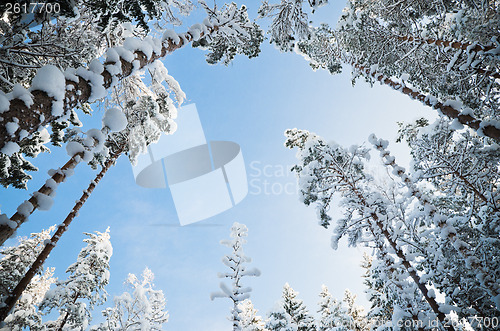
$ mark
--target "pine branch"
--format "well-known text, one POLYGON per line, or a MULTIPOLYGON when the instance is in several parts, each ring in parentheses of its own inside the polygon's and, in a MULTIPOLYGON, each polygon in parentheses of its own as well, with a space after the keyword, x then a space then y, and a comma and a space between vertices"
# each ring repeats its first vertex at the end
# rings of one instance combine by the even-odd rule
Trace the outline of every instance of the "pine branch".
POLYGON ((161 51, 152 53, 148 56, 141 50, 135 50, 131 48, 123 52, 124 48, 112 48, 107 51, 103 72, 95 71, 80 67, 72 79, 65 78, 65 85, 66 89, 63 102, 63 112, 59 115, 54 115, 52 109, 57 100, 49 95, 44 91, 36 89, 31 91, 33 105, 27 106, 23 100, 16 98, 9 101, 9 108, 2 115, 0 122, 0 150, 9 142, 15 142, 20 140, 21 131, 24 130, 31 135, 39 129, 67 115, 73 108, 90 100, 93 93, 102 88, 106 90, 122 79, 129 76, 136 71, 144 67, 182 47, 194 40, 193 31, 199 32, 198 39, 206 35, 218 31, 218 26, 213 26, 208 23, 202 26, 202 31, 199 30, 199 25, 185 33, 178 35, 172 31, 175 36, 171 34, 167 36, 162 40, 152 40, 161 43, 161 51), (6 125, 15 118, 19 120, 20 126, 12 136, 7 132, 6 125), (111 58, 113 52, 118 55, 118 60, 111 58), (102 83, 95 85, 99 79, 102 83), (93 77, 92 83, 88 77, 93 77), (132 55, 132 59, 127 55, 132 55))
POLYGON ((493 125, 475 118, 469 114, 463 114, 460 109, 456 109, 453 105, 447 105, 440 102, 431 97, 428 96, 413 88, 408 87, 403 83, 398 83, 378 72, 352 61, 351 62, 352 66, 363 73, 374 78, 382 84, 388 85, 395 90, 399 91, 407 95, 411 98, 419 101, 425 105, 433 108, 439 111, 451 119, 457 119, 461 124, 466 125, 477 131, 481 130, 484 135, 500 142, 500 129, 493 125))

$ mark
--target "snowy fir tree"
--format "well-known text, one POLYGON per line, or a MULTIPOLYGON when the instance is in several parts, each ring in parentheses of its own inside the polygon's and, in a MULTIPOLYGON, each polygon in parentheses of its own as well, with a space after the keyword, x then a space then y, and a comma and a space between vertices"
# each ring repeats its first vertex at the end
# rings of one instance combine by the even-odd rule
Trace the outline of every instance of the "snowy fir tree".
POLYGON ((102 233, 96 232, 95 234, 85 233, 89 237, 83 240, 87 243, 87 246, 81 250, 75 263, 68 267, 67 272, 70 276, 65 280, 58 280, 55 284, 55 288, 49 289, 39 307, 42 311, 49 312, 56 309, 59 313, 57 320, 44 323, 43 327, 50 329, 65 330, 86 330, 92 318, 92 311, 95 305, 99 305, 106 301, 107 297, 107 293, 104 288, 109 283, 109 260, 112 254, 112 247, 110 241, 109 229, 102 233))
POLYGON ((490 262, 478 263, 485 257, 475 254, 473 240, 458 237, 456 223, 448 220, 444 210, 440 210, 407 174, 404 169, 396 164, 394 158, 386 149, 388 142, 371 136, 370 141, 380 153, 384 165, 390 169, 395 176, 382 186, 364 170, 364 165, 369 156, 367 148, 356 146, 346 149, 333 142, 327 143, 312 133, 295 129, 286 131, 288 148, 299 147, 298 157, 301 162, 292 169, 297 172, 303 201, 306 205, 316 204, 321 225, 328 228, 333 220, 328 214, 334 191, 339 196, 340 205, 344 210, 344 218, 337 220, 332 241, 333 248, 337 247, 339 239, 346 236, 350 245, 364 244, 373 247, 381 263, 376 265, 393 290, 398 301, 393 308, 393 323, 406 318, 427 322, 436 318, 445 324, 447 318, 444 312, 469 312, 472 307, 468 304, 454 300, 449 283, 457 268, 468 268, 473 270, 467 284, 483 293, 486 305, 491 311, 495 310, 498 292, 496 273, 489 269, 490 262), (445 304, 439 304, 435 298, 435 292, 431 284, 448 295, 445 304), (447 259, 451 254, 455 259, 447 259))
POLYGON ((160 331, 164 329, 164 324, 167 323, 169 315, 166 309, 166 301, 162 290, 154 290, 154 273, 146 267, 142 274, 142 280, 139 280, 136 275, 130 273, 125 283, 131 289, 131 293, 126 292, 114 298, 114 306, 110 308, 105 309, 102 313, 106 320, 99 325, 91 328, 91 330, 100 331, 131 330, 155 330, 160 331))
MULTIPOLYGON (((54 230, 55 226, 50 227, 50 228, 39 233, 32 233, 29 238, 19 238, 18 241, 19 241, 18 245, 10 247, 6 247, 1 250, 2 257, 0 260, 0 294, 1 302, 3 303, 13 290, 42 250, 45 245, 45 241, 50 238, 51 234, 54 230)), ((40 271, 37 274, 41 276, 40 271)))
POLYGON ((249 298, 252 289, 249 287, 244 287, 241 283, 242 278, 248 276, 260 276, 260 271, 256 268, 247 268, 246 264, 252 260, 244 254, 243 245, 248 241, 244 238, 248 236, 248 230, 245 225, 235 222, 232 226, 230 236, 232 239, 226 240, 222 240, 221 244, 232 249, 232 253, 223 257, 222 260, 223 264, 229 268, 230 272, 218 273, 218 278, 228 278, 231 282, 231 287, 229 287, 223 282, 220 283, 221 292, 213 292, 210 296, 211 300, 218 298, 228 298, 232 301, 233 305, 229 319, 232 323, 234 331, 242 331, 241 318, 242 311, 239 305, 249 298))
POLYGON ((317 331, 347 331, 352 330, 352 326, 355 324, 352 317, 348 315, 347 311, 342 305, 342 303, 333 298, 328 289, 324 284, 322 290, 319 295, 320 299, 318 303, 319 308, 318 312, 319 314, 318 327, 317 331))
POLYGON ((310 314, 307 308, 302 300, 297 298, 298 293, 287 283, 283 286, 282 301, 282 306, 284 310, 290 317, 292 324, 296 326, 298 331, 316 331, 316 325, 314 319, 310 314))
POLYGON ((54 268, 47 268, 42 275, 36 275, 26 289, 9 315, 6 317, 4 327, 0 329, 0 330, 4 331, 13 330, 11 331, 32 330, 38 330, 42 324, 42 314, 38 307, 50 287, 56 280, 53 276, 54 268))
POLYGON ((239 303, 238 307, 240 311, 239 316, 239 321, 240 327, 242 331, 266 331, 264 322, 261 316, 257 315, 258 310, 254 308, 254 306, 250 299, 246 299, 239 303))
POLYGON ((266 330, 273 331, 297 331, 298 327, 292 320, 290 315, 285 311, 281 303, 278 303, 274 309, 269 312, 268 317, 265 324, 266 330))

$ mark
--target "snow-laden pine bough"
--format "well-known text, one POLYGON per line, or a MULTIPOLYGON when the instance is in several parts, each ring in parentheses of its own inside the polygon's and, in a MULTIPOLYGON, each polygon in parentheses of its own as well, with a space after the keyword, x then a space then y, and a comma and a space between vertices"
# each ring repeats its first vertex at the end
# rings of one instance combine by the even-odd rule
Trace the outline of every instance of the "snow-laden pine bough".
POLYGON ((3 301, 4 305, 0 309, 0 322, 4 321, 33 278, 41 268, 43 264, 61 237, 67 230, 69 226, 77 216, 79 211, 104 175, 115 162, 117 158, 121 155, 122 151, 125 146, 121 149, 114 153, 105 163, 102 169, 90 183, 87 189, 83 191, 82 196, 76 202, 74 206, 63 222, 58 226, 56 231, 50 239, 45 241, 45 246, 29 269, 9 296, 3 301))
POLYGON ((193 24, 186 33, 178 33, 172 30, 167 30, 160 39, 148 36, 142 40, 135 38, 126 38, 123 46, 110 48, 105 52, 103 63, 96 59, 90 62, 89 67, 69 68, 62 72, 54 66, 46 66, 41 68, 34 77, 32 86, 27 90, 17 83, 10 94, 0 93, 0 153, 11 155, 20 151, 20 143, 31 137, 46 126, 73 117, 72 109, 79 104, 91 103, 106 96, 110 87, 115 86, 119 81, 148 66, 172 52, 192 42, 197 46, 207 48, 212 52, 208 57, 209 63, 216 63, 224 57, 224 63, 229 63, 236 54, 244 54, 250 57, 258 56, 263 38, 260 28, 249 20, 245 6, 238 8, 234 3, 213 11, 202 2, 202 5, 209 15, 201 24, 193 24))
MULTIPOLYGON (((14 118, 22 119, 14 131, 5 132, 5 126, 0 126, 0 152, 11 154, 19 151, 19 140, 25 139, 46 125, 71 115, 72 108, 79 103, 94 101, 107 95, 107 90, 143 68, 162 71, 161 78, 168 76, 164 67, 160 68, 156 60, 191 42, 198 42, 208 47, 212 52, 207 60, 211 63, 215 63, 225 57, 224 62, 228 62, 238 53, 253 57, 258 54, 262 36, 259 27, 250 21, 246 13, 246 7, 237 8, 234 3, 217 11, 205 8, 210 16, 200 24, 195 24, 185 33, 178 34, 172 30, 166 31, 162 40, 147 37, 143 40, 127 38, 122 47, 111 48, 106 52, 104 65, 97 60, 90 63, 89 68, 67 69, 64 74, 52 66, 43 67, 37 74, 29 91, 19 86, 11 93, 7 95, 0 94, 0 112, 2 112, 0 123, 9 123, 14 118), (17 115, 28 116, 23 118, 17 115)), ((22 205, 14 217, 9 220, 4 215, 0 221, 0 245, 4 242, 27 218, 53 192, 55 187, 50 188, 64 179, 83 157, 77 153, 71 153, 72 158, 65 169, 60 170, 54 181, 50 181, 28 201, 22 205)), ((177 93, 178 87, 171 84, 174 79, 167 82, 173 91, 177 93)))
MULTIPOLYGON (((407 279, 411 279, 432 311, 425 313, 417 310, 416 315, 410 311, 404 314, 429 321, 437 318, 447 330, 453 330, 453 326, 446 323, 450 310, 468 309, 468 307, 454 307, 436 302, 435 292, 429 285, 428 281, 439 270, 425 269, 421 259, 442 258, 438 255, 441 247, 434 247, 436 243, 428 243, 429 247, 425 246, 426 224, 432 221, 416 212, 411 212, 413 196, 402 193, 393 198, 391 194, 379 190, 372 177, 364 171, 364 160, 368 158, 368 149, 357 146, 346 149, 334 143, 326 143, 313 134, 295 129, 286 131, 287 138, 286 146, 290 148, 299 147, 297 156, 301 162, 292 169, 297 173, 303 201, 306 205, 316 204, 320 224, 326 228, 330 226, 331 218, 328 213, 333 196, 339 194, 341 205, 345 211, 345 218, 338 220, 331 246, 335 249, 340 238, 347 235, 351 246, 358 243, 373 244, 379 257, 385 264, 385 272, 389 278, 396 270, 399 274, 399 284, 407 279), (424 267, 423 274, 417 271, 424 267)), ((482 289, 483 285, 492 302, 498 301, 496 280, 483 274, 478 276, 482 289)), ((462 257, 461 263, 474 263, 474 257, 465 252, 464 244, 456 238, 452 242, 462 257)), ((433 236, 445 235, 447 230, 449 241, 453 236, 453 230, 448 223, 429 233, 433 236)), ((418 308, 419 296, 414 298, 416 306, 399 307, 404 310, 418 308)), ((395 287, 401 297, 407 297, 406 289, 395 287)), ((402 169, 396 168, 396 174, 402 169)), ((435 284, 439 289, 441 284, 435 284)), ((447 273, 447 269, 440 272, 447 273)), ((430 207, 424 204, 423 208, 430 207)))
MULTIPOLYGON (((379 1, 357 1, 348 3, 334 30, 326 24, 316 27, 309 26, 307 15, 303 9, 303 1, 282 1, 281 4, 271 5, 265 3, 259 11, 260 15, 272 19, 270 30, 271 40, 282 52, 293 51, 303 56, 315 70, 320 68, 329 70, 332 74, 341 72, 342 64, 351 65, 354 69, 354 79, 360 73, 371 82, 375 80, 407 95, 437 110, 440 114, 472 128, 481 135, 500 141, 500 123, 498 116, 498 109, 500 44, 493 32, 498 24, 491 20, 485 24, 492 28, 481 33, 468 26, 466 32, 471 32, 469 38, 461 42, 454 40, 412 36, 411 33, 422 35, 434 34, 442 36, 449 36, 448 27, 417 20, 406 12, 394 14, 388 7, 398 6, 402 3, 385 6, 379 1), (396 82, 394 77, 400 77, 401 83, 396 82)), ((444 17, 442 9, 435 11, 429 9, 432 5, 426 3, 417 8, 412 8, 414 15, 429 16, 429 21, 441 21, 444 17), (419 13, 419 10, 430 10, 427 14, 419 13)), ((476 17, 483 19, 477 8, 468 8, 471 12, 461 8, 454 8, 455 4, 448 4, 451 17, 464 15, 472 23, 476 17), (477 15, 469 17, 465 15, 477 15)))
MULTIPOLYGON (((447 216, 440 213, 437 207, 431 202, 431 198, 422 191, 412 180, 409 175, 406 174, 405 169, 397 164, 394 158, 387 149, 388 141, 377 138, 373 133, 369 138, 370 143, 378 150, 385 166, 392 168, 392 173, 400 178, 401 180, 408 189, 408 194, 412 197, 416 197, 422 206, 427 218, 433 222, 435 234, 434 237, 437 242, 439 247, 445 247, 447 240, 460 256, 464 265, 468 268, 475 270, 475 274, 481 288, 485 289, 491 300, 498 307, 500 307, 500 283, 495 277, 495 270, 487 270, 485 265, 477 258, 473 247, 459 238, 457 234, 457 230, 447 216)), ((437 267, 445 267, 440 264, 440 259, 436 259, 437 267)))

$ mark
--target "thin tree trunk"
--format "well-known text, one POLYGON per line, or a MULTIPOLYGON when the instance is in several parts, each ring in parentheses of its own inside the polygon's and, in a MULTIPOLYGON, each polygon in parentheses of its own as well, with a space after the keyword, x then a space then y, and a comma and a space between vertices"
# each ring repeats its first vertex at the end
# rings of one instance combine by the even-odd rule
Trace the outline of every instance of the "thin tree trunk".
MULTIPOLYGON (((129 62, 121 55, 118 61, 107 60, 104 64, 104 70, 98 74, 80 66, 76 77, 77 82, 66 78, 65 84, 66 88, 65 95, 63 102, 63 114, 55 116, 52 112, 52 107, 56 100, 48 95, 45 91, 35 89, 31 91, 33 103, 29 108, 22 99, 18 98, 10 100, 8 110, 2 113, 0 120, 0 150, 9 142, 15 142, 20 140, 20 134, 23 129, 31 134, 37 131, 39 127, 43 127, 56 120, 64 116, 78 104, 84 103, 88 101, 93 93, 100 87, 108 89, 118 81, 130 75, 134 72, 178 49, 182 47, 193 40, 193 36, 189 31, 179 35, 179 40, 174 40, 170 37, 162 41, 161 53, 157 55, 154 51, 149 58, 144 52, 137 50, 133 53, 135 59, 129 62), (12 135, 7 132, 6 124, 13 121, 14 117, 18 119, 19 127, 12 135), (96 79, 91 82, 83 78, 88 75, 101 78, 103 83, 98 86, 94 86, 96 79), (106 68, 117 65, 113 70, 106 68), (121 68, 120 72, 116 72, 116 67, 121 68), (80 73, 83 68, 84 73, 80 73)), ((209 34, 218 30, 218 26, 204 26, 209 34)), ((200 31, 200 38, 207 33, 200 31)))
POLYGON ((445 105, 438 101, 433 102, 431 98, 415 89, 410 88, 401 83, 397 83, 380 73, 370 70, 370 69, 356 63, 351 63, 355 68, 379 81, 382 84, 388 85, 392 88, 405 94, 414 99, 418 100, 424 104, 442 112, 443 114, 452 119, 457 119, 461 124, 466 125, 477 131, 481 128, 484 135, 485 135, 499 142, 500 142, 500 129, 492 125, 486 124, 482 126, 482 121, 475 118, 471 115, 467 114, 467 115, 461 113, 460 110, 455 108, 451 105, 445 105))
MULTIPOLYGON (((4 224, 0 225, 0 246, 3 245, 6 240, 11 237, 20 226, 22 224, 27 221, 28 216, 30 215, 36 210, 39 206, 37 196, 41 194, 49 196, 54 191, 50 185, 44 184, 40 189, 33 194, 31 198, 27 200, 33 207, 29 214, 27 215, 18 211, 10 218, 10 225, 4 224)), ((67 177, 66 172, 75 168, 81 161, 83 156, 82 152, 76 154, 72 157, 50 178, 57 184, 59 184, 64 181, 67 177)))
MULTIPOLYGON (((58 331, 63 331, 63 328, 64 326, 67 322, 69 315, 69 314, 70 313, 66 312, 65 316, 62 321, 59 327, 58 326, 58 331)), ((79 297, 79 293, 76 293, 75 298, 74 298, 72 303, 74 304, 77 300, 79 297)))
MULTIPOLYGON (((473 251, 467 247, 465 243, 462 244, 455 232, 443 231, 443 229, 446 225, 446 219, 442 219, 437 225, 437 230, 439 234, 438 238, 442 238, 446 237, 460 256, 463 258, 464 263, 477 271, 477 278, 481 285, 485 287, 486 290, 492 298, 497 296, 499 293, 499 288, 496 281, 488 277, 491 275, 486 271, 484 269, 480 262, 476 259, 473 251), (468 263, 467 261, 472 261, 468 263)), ((439 214, 437 209, 408 176, 396 163, 394 157, 390 158, 390 152, 385 150, 383 146, 374 144, 377 149, 381 151, 384 164, 391 167, 401 179, 411 192, 428 211, 428 215, 431 219, 437 214, 439 214)), ((458 174, 459 178, 465 181, 465 183, 469 183, 464 177, 458 174)), ((456 170, 453 171, 457 174, 456 170)))
MULTIPOLYGON (((372 212, 370 215, 373 221, 370 225, 372 231, 378 229, 383 235, 398 257, 401 261, 407 272, 413 280, 437 317, 442 324, 444 328, 450 331, 454 331, 453 326, 447 324, 446 315, 439 310, 439 306, 435 299, 429 295, 429 290, 425 284, 421 280, 421 279, 406 257, 404 253, 399 247, 395 240, 393 240, 391 235, 385 227, 382 221, 381 221, 376 213, 372 212)), ((348 179, 344 180, 350 185, 352 190, 356 195, 359 200, 364 207, 368 208, 370 207, 364 198, 364 197, 348 179)))
POLYGON ((9 313, 16 303, 32 279, 40 269, 52 250, 56 245, 61 236, 67 229, 96 186, 115 161, 121 154, 122 149, 121 149, 113 155, 110 159, 108 159, 102 169, 81 196, 65 219, 63 223, 58 226, 57 230, 52 237, 50 241, 46 244, 44 248, 32 265, 10 295, 5 301, 5 306, 0 309, 0 322, 5 320, 9 313))

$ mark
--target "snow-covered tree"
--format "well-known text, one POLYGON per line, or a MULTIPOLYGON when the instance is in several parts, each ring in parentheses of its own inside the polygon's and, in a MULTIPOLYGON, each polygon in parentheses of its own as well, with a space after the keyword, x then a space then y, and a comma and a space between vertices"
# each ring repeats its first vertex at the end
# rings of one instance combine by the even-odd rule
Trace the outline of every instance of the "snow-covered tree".
POLYGON ((17 281, 17 285, 14 285, 8 296, 5 300, 5 306, 0 308, 0 320, 3 320, 21 296, 37 273, 37 272, 42 266, 52 250, 54 249, 62 235, 67 231, 69 226, 77 216, 78 212, 108 170, 114 163, 119 154, 114 153, 105 163, 102 169, 90 183, 87 189, 83 193, 79 200, 77 200, 74 206, 60 226, 58 226, 56 231, 49 240, 46 241, 44 246, 39 253, 23 276, 17 281))
POLYGON ((97 326, 92 327, 91 330, 107 331, 130 330, 155 330, 159 331, 163 330, 163 326, 168 320, 169 315, 165 308, 166 301, 162 290, 154 290, 154 273, 146 267, 142 274, 142 280, 139 280, 136 275, 130 273, 125 283, 131 289, 131 293, 126 292, 114 298, 114 307, 108 308, 102 312, 106 321, 97 326))
POLYGON ((65 280, 58 280, 55 285, 55 288, 49 290, 45 296, 39 307, 43 311, 49 312, 55 309, 60 313, 59 318, 55 321, 46 322, 44 326, 50 329, 53 328, 60 330, 85 330, 92 318, 91 312, 95 306, 103 303, 107 297, 107 293, 104 288, 109 283, 109 260, 112 254, 112 247, 110 242, 109 227, 104 233, 96 232, 95 234, 85 233, 89 237, 83 240, 87 243, 87 246, 81 250, 75 263, 68 267, 67 272, 70 276, 65 280))
POLYGON ((324 285, 322 285, 322 290, 319 295, 321 300, 318 302, 319 308, 318 312, 320 316, 318 323, 318 331, 347 331, 352 330, 351 326, 355 324, 352 317, 348 315, 346 309, 342 307, 342 303, 333 298, 327 287, 324 285))
MULTIPOLYGON (((450 233, 442 233, 441 226, 436 226, 436 240, 444 249, 442 263, 439 269, 447 272, 437 272, 433 275, 435 286, 446 295, 449 302, 463 308, 458 313, 459 317, 465 317, 476 314, 498 314, 498 293, 499 266, 496 257, 500 250, 497 240, 500 229, 499 224, 498 193, 499 171, 498 145, 489 143, 469 130, 454 131, 446 121, 439 120, 430 125, 421 120, 414 124, 404 126, 401 130, 402 136, 409 144, 414 161, 413 168, 418 175, 417 184, 426 190, 414 189, 416 195, 422 200, 428 215, 436 219, 440 218, 453 225, 455 230, 450 233)), ((429 264, 428 268, 435 268, 437 263, 429 264)))
POLYGON ((42 275, 35 275, 25 291, 22 295, 13 309, 4 321, 5 325, 1 330, 4 331, 19 331, 27 329, 32 330, 39 330, 42 323, 42 313, 39 311, 38 306, 39 305, 52 284, 57 280, 52 277, 54 272, 54 268, 47 268, 42 275))
MULTIPOLYGON (((166 80, 170 90, 175 92, 178 101, 184 99, 177 83, 167 73, 165 67, 156 60, 194 40, 199 41, 204 37, 208 45, 215 43, 208 56, 213 57, 218 61, 224 57, 229 61, 238 53, 254 56, 258 53, 258 43, 255 38, 260 32, 258 26, 250 22, 244 6, 240 8, 233 4, 214 9, 204 6, 210 16, 202 24, 194 24, 187 33, 178 34, 172 30, 166 31, 162 40, 148 36, 142 40, 127 38, 123 48, 109 48, 106 53, 106 69, 99 61, 94 60, 88 69, 69 70, 71 78, 66 78, 55 66, 46 66, 40 69, 32 82, 40 82, 40 88, 73 85, 65 93, 74 93, 73 98, 65 95, 64 99, 44 98, 38 105, 36 101, 29 107, 42 106, 43 102, 56 103, 60 110, 51 115, 51 121, 56 121, 79 102, 94 101, 107 95, 106 89, 117 85, 120 80, 133 74, 140 74, 140 70, 147 68, 151 72, 153 83, 149 93, 143 94, 145 85, 132 77, 131 83, 123 83, 116 91, 113 102, 123 101, 123 94, 128 105, 119 105, 127 110, 127 116, 130 121, 128 130, 109 138, 107 146, 99 161, 103 164, 109 161, 106 153, 110 150, 111 158, 117 157, 123 152, 129 152, 132 159, 145 149, 146 145, 158 139, 160 131, 170 131, 175 110, 165 88, 160 85, 166 80), (138 67, 132 65, 134 56, 140 62, 138 67), (132 95, 126 92, 127 88, 139 94, 132 95), (220 24, 225 29, 218 29, 220 24)), ((0 243, 4 242, 26 219, 36 209, 38 197, 33 197, 25 203, 25 208, 10 219, 11 223, 0 222, 0 243)), ((82 158, 79 153, 84 151, 72 149, 71 159, 68 163, 68 169, 74 168, 82 158)), ((69 138, 77 149, 82 149, 75 143, 81 143, 81 139, 74 139, 81 133, 77 130, 69 131, 69 138)), ((41 189, 43 195, 51 194, 52 188, 46 184, 41 189)), ((17 142, 3 140, 5 144, 14 148, 9 151, 17 150, 17 142)), ((4 98, 6 107, 17 99, 4 98)), ((23 114, 32 114, 36 110, 24 109, 23 114)), ((38 116, 35 121, 43 127, 44 123, 38 116)), ((23 93, 14 95, 30 97, 25 89, 23 93)), ((7 110, 2 119, 14 114, 7 110)), ((34 95, 36 85, 29 91, 34 95)), ((15 134, 6 139, 17 139, 15 134)), ((2 154, 13 155, 2 149, 2 154)), ((61 182, 66 175, 62 172, 61 182)), ((52 90, 39 95, 55 92, 52 90)))
POLYGON ((290 315, 285 311, 281 303, 278 303, 274 309, 269 312, 266 322, 265 326, 267 330, 272 331, 297 331, 298 327, 292 320, 290 315))
POLYGON ((210 294, 211 300, 219 297, 222 298, 228 298, 232 301, 233 305, 229 319, 232 323, 234 331, 238 331, 242 330, 241 319, 240 315, 242 312, 239 305, 246 299, 250 297, 249 291, 253 290, 249 287, 244 287, 241 283, 242 278, 248 276, 260 276, 260 271, 256 268, 247 268, 246 264, 252 260, 244 254, 243 245, 247 242, 245 238, 249 234, 246 225, 235 222, 232 226, 230 236, 232 239, 226 240, 222 240, 221 244, 232 249, 232 253, 223 257, 222 260, 223 264, 229 268, 230 272, 218 273, 218 278, 228 278, 231 282, 231 287, 229 287, 223 282, 220 283, 221 292, 215 292, 210 294))
MULTIPOLYGON (((443 312, 446 308, 441 306, 435 299, 435 293, 427 282, 428 278, 418 274, 416 268, 425 268, 416 257, 430 261, 439 261, 444 247, 436 246, 440 243, 439 237, 452 235, 455 231, 452 225, 412 210, 416 200, 425 204, 417 198, 414 186, 408 184, 412 180, 407 176, 401 179, 402 186, 389 182, 382 189, 365 170, 363 165, 369 156, 367 148, 356 146, 346 149, 333 142, 327 143, 315 135, 306 131, 294 129, 286 132, 287 139, 286 146, 299 148, 297 156, 300 161, 293 169, 297 174, 301 191, 301 198, 306 205, 316 204, 321 225, 327 228, 333 219, 327 214, 334 196, 340 198, 340 205, 344 210, 344 218, 337 220, 331 247, 336 248, 341 237, 347 236, 350 245, 364 244, 372 245, 382 263, 384 275, 394 282, 398 295, 406 303, 393 312, 393 319, 397 321, 405 317, 423 320, 438 318, 444 325, 446 316, 443 312), (425 232, 426 227, 437 222, 436 231, 425 232), (406 184, 410 185, 404 190, 406 184)), ((398 176, 404 174, 404 169, 393 164, 394 158, 387 153, 383 153, 385 165, 394 165, 393 173, 398 176)), ((387 141, 376 141, 376 146, 387 147, 387 141)), ((425 269, 428 274, 433 274, 434 270, 425 269)), ((494 285, 490 290, 495 291, 494 285)))
POLYGON ((282 300, 283 309, 291 317, 292 323, 296 325, 298 331, 316 331, 316 325, 314 319, 310 314, 307 308, 302 300, 297 298, 298 294, 287 282, 283 287, 282 300))
POLYGON ((240 311, 240 317, 239 321, 240 325, 242 331, 266 331, 264 322, 261 316, 257 315, 258 310, 254 308, 252 301, 250 299, 246 299, 240 303, 239 303, 238 307, 240 311))
POLYGON ((496 50, 500 45, 496 39, 500 15, 497 10, 490 11, 492 20, 487 18, 486 7, 481 8, 468 2, 451 2, 441 4, 419 1, 406 5, 389 1, 374 1, 354 0, 349 2, 344 14, 339 20, 335 36, 336 44, 347 54, 357 73, 370 81, 377 80, 384 83, 385 78, 394 81, 401 86, 401 92, 405 93, 404 88, 418 92, 428 99, 421 101, 439 110, 447 116, 473 128, 482 134, 498 139, 498 96, 500 92, 500 86, 496 80, 500 77, 500 59, 496 50), (492 134, 483 131, 488 125, 490 130, 492 134))
MULTIPOLYGON (((43 249, 45 245, 45 241, 50 238, 51 232, 54 232, 55 226, 50 227, 50 228, 39 233, 32 233, 29 238, 19 238, 19 242, 18 245, 10 247, 5 247, 0 253, 2 257, 0 260, 0 299, 2 303, 10 294, 24 275, 31 265, 36 259, 38 255, 43 249)), ((36 273, 40 276, 40 270, 36 273)))
MULTIPOLYGON (((162 38, 154 38, 150 35, 146 36, 147 24, 143 28, 143 33, 137 32, 136 37, 121 38, 131 24, 123 22, 134 21, 141 25, 146 17, 155 18, 151 23, 157 31, 163 32, 162 25, 172 23, 176 25, 181 23, 174 13, 189 14, 193 6, 190 0, 174 1, 142 0, 139 5, 121 1, 111 2, 100 2, 96 7, 91 0, 89 6, 79 11, 77 7, 81 1, 75 2, 73 8, 79 15, 75 22, 69 20, 68 25, 72 28, 78 26, 78 22, 82 22, 83 29, 90 34, 97 34, 97 39, 105 42, 103 47, 96 41, 69 34, 54 44, 71 49, 70 45, 65 45, 66 39, 78 45, 76 54, 71 53, 75 61, 68 61, 61 64, 50 59, 64 58, 59 49, 53 50, 57 56, 45 56, 48 60, 32 68, 31 72, 24 85, 16 83, 8 88, 8 93, 0 92, 0 110, 2 114, 0 121, 0 166, 2 177, 0 183, 25 189, 27 180, 31 178, 26 172, 36 170, 22 155, 36 156, 39 152, 48 150, 42 146, 47 142, 46 135, 39 134, 46 125, 52 125, 52 143, 59 144, 62 140, 62 131, 67 127, 81 125, 74 108, 81 107, 86 112, 91 111, 87 104, 104 99, 113 85, 122 79, 148 66, 157 60, 193 41, 197 47, 209 50, 208 58, 210 63, 216 63, 224 59, 224 63, 229 63, 236 54, 244 54, 250 57, 256 56, 259 52, 259 46, 263 38, 259 27, 248 19, 245 6, 238 8, 234 3, 213 9, 201 2, 208 15, 202 24, 195 24, 185 33, 178 34, 172 30, 165 30, 162 38), (103 30, 93 28, 98 22, 102 23, 111 20, 103 30), (81 50, 83 46, 96 47, 98 51, 81 50), (122 39, 123 45, 114 43, 118 39, 122 39), (84 12, 90 15, 86 22, 84 12), (115 11, 120 7, 119 16, 115 11), (96 58, 104 58, 102 63, 96 58), (85 55, 79 56, 80 51, 85 55)), ((50 20, 44 23, 56 32, 47 34, 58 40, 58 33, 67 33, 50 20)), ((25 31, 20 33, 15 42, 24 40, 25 31)), ((27 70, 26 65, 21 65, 22 70, 27 70)), ((34 29, 35 33, 42 30, 34 29)), ((6 62, 13 62, 8 58, 6 62)))
POLYGON ((353 81, 360 76, 372 83, 377 81, 422 102, 426 105, 435 108, 439 113, 470 127, 481 134, 500 141, 500 127, 497 109, 500 86, 497 80, 500 76, 500 58, 497 53, 500 46, 497 39, 499 15, 497 10, 486 5, 480 8, 469 2, 429 3, 425 1, 416 1, 411 3, 380 0, 350 0, 335 29, 326 24, 316 27, 309 26, 303 0, 283 1, 279 4, 271 5, 265 2, 260 10, 260 15, 272 18, 270 28, 271 40, 282 51, 294 51, 304 56, 314 69, 321 68, 327 69, 332 73, 340 72, 342 63, 353 66, 353 81))
POLYGON ((347 315, 351 318, 352 322, 350 328, 355 331, 359 331, 366 330, 368 325, 368 322, 365 315, 363 307, 355 304, 356 296, 346 288, 344 295, 343 301, 346 307, 346 311, 347 315))

